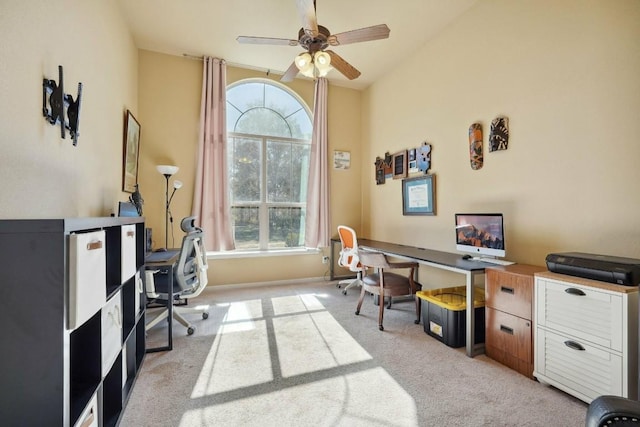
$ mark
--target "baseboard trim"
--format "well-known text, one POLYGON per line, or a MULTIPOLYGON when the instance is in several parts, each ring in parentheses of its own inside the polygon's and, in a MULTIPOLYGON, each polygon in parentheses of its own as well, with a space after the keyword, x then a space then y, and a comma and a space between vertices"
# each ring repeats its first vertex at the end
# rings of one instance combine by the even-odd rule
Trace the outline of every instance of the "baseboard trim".
POLYGON ((208 285, 205 289, 206 291, 220 289, 233 289, 251 287, 260 287, 273 286, 288 285, 300 283, 326 282, 329 283, 326 277, 313 277, 309 278, 306 278, 283 280, 260 282, 252 282, 232 284, 212 285, 208 285))

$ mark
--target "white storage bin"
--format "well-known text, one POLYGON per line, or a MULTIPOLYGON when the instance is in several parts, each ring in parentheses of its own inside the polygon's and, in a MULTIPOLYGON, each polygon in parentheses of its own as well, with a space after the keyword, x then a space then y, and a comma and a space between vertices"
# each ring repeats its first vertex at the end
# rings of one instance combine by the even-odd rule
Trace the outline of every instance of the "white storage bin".
POLYGON ((122 348, 122 309, 121 294, 119 290, 105 305, 102 309, 101 313, 102 323, 102 376, 105 377, 122 348))
POLYGON ((87 406, 78 420, 73 427, 98 427, 99 425, 98 421, 99 417, 98 410, 98 403, 97 394, 94 394, 92 398, 87 406))
POLYGON ((121 283, 124 283, 132 277, 136 272, 136 227, 135 223, 130 225, 123 225, 121 228, 121 240, 122 244, 121 257, 121 283))
POLYGON ((104 230, 85 233, 71 234, 69 240, 69 329, 73 330, 81 325, 97 312, 104 304, 106 300, 106 239, 104 230))

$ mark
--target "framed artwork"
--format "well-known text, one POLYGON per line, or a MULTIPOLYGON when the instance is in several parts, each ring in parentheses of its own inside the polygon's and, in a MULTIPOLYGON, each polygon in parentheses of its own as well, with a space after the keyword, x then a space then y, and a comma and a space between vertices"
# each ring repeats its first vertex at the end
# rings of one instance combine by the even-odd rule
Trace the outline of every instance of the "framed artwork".
POLYGON ((393 157, 392 168, 393 166, 393 179, 401 179, 407 177, 407 151, 403 150, 394 154, 393 157))
POLYGON ((374 164, 375 165, 375 169, 376 185, 380 185, 385 183, 385 163, 383 158, 377 157, 376 156, 376 160, 374 164))
POLYGON ((350 152, 346 151, 342 151, 334 150, 334 169, 341 169, 345 170, 350 168, 350 152))
POLYGON ((435 204, 435 175, 426 175, 413 178, 402 179, 402 193, 403 215, 436 215, 435 204))
POLYGON ((124 136, 123 174, 123 191, 131 193, 135 192, 135 187, 137 183, 138 167, 139 154, 140 134, 141 129, 140 125, 131 112, 127 110, 125 119, 124 136))

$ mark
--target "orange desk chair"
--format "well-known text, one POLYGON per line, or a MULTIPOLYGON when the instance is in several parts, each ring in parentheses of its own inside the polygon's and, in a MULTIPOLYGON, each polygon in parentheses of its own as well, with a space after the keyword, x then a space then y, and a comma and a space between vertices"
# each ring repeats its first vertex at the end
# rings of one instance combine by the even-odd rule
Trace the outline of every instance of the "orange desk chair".
POLYGON ((340 289, 344 284, 343 294, 346 295, 349 288, 362 285, 362 273, 364 269, 359 260, 358 253, 358 247, 356 234, 354 230, 347 226, 341 225, 337 227, 342 246, 338 262, 339 266, 347 268, 351 271, 356 273, 356 278, 339 281, 336 286, 340 289))

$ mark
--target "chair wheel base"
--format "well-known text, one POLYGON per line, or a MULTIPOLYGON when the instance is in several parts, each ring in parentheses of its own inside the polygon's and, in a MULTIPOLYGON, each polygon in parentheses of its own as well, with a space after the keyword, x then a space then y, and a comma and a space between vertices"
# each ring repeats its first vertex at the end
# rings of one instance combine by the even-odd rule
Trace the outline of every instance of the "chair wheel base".
POLYGON ((355 315, 359 315, 359 311, 357 311, 356 310, 355 315))
POLYGON ((379 325, 379 329, 380 331, 384 331, 384 329, 383 325, 379 325))
POLYGON ((202 314, 202 318, 205 319, 207 319, 209 317, 209 313, 207 312, 203 312, 202 314))
POLYGON ((414 324, 420 324, 420 320, 414 320, 414 324))
POLYGON ((346 289, 342 291, 343 296, 344 295, 347 295, 347 293, 346 289))
POLYGON ((193 335, 195 331, 195 328, 191 327, 187 328, 187 331, 188 335, 193 335))

